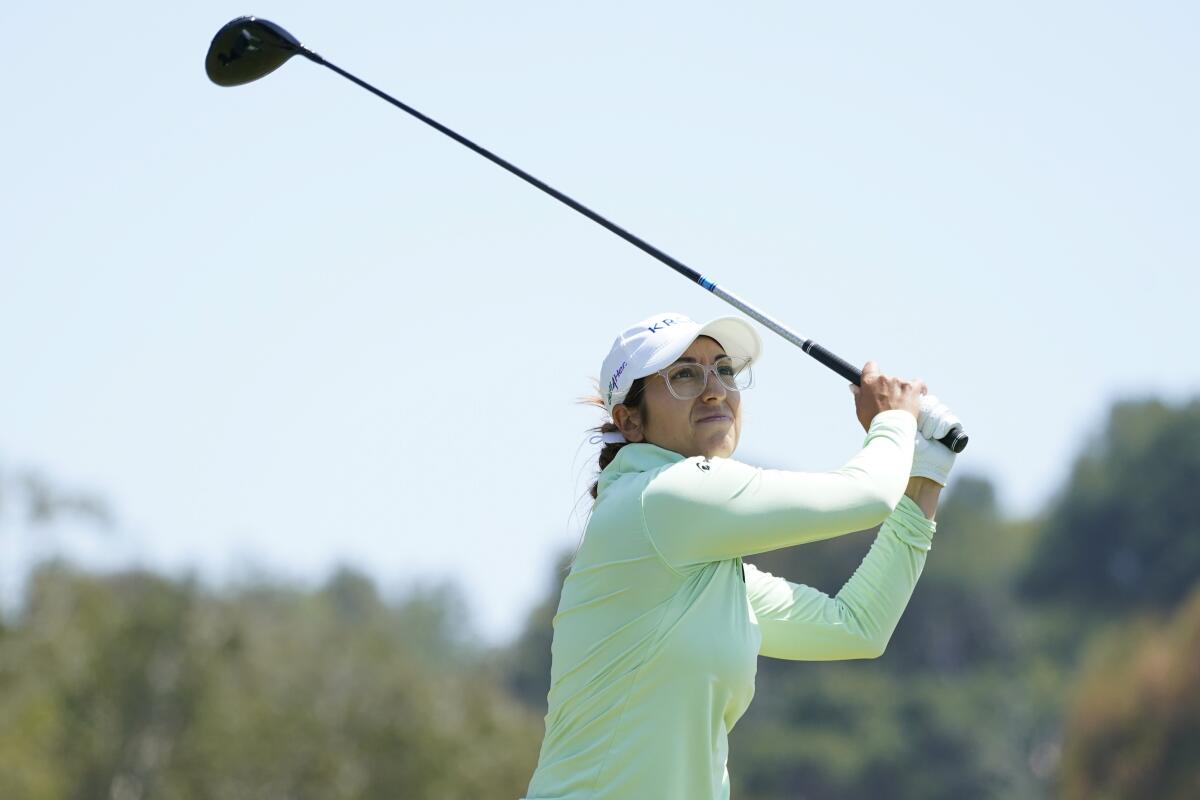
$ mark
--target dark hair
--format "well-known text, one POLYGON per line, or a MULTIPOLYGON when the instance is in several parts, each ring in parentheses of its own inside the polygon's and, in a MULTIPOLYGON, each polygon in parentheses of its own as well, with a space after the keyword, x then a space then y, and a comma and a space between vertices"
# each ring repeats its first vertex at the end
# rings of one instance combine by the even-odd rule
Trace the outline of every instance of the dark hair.
MULTIPOLYGON (((634 408, 638 411, 643 425, 648 421, 644 392, 646 378, 639 378, 634 380, 624 400, 621 405, 634 408)), ((605 443, 599 454, 598 465, 601 472, 611 463, 618 453, 628 442, 620 443, 605 443)), ((602 434, 608 432, 616 432, 620 430, 616 424, 611 419, 597 427, 589 429, 590 432, 602 434)), ((600 395, 584 399, 585 403, 604 408, 604 403, 600 395)), ((598 479, 592 483, 589 492, 593 500, 597 498, 598 488, 598 479)))
MULTIPOLYGON (((643 424, 647 421, 647 410, 644 393, 646 378, 639 378, 634 380, 621 405, 633 408, 638 411, 643 424)), ((599 472, 604 470, 614 459, 619 451, 630 442, 604 443, 598 457, 599 472)), ((597 384, 597 394, 581 398, 578 402, 607 411, 597 384)), ((611 418, 600 425, 589 429, 589 433, 597 434, 620 431, 611 418)), ((564 574, 573 568, 583 543, 586 532, 581 535, 580 542, 570 560, 564 566, 564 574)), ((598 497, 598 479, 590 485, 589 493, 593 501, 598 497)))

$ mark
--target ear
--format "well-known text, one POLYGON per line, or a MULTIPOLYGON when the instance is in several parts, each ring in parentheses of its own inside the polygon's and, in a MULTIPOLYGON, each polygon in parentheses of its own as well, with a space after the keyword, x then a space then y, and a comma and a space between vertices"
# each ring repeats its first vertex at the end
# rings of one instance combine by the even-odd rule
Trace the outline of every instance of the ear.
POLYGON ((643 441, 645 437, 640 416, 637 409, 628 407, 622 404, 618 404, 613 407, 612 414, 614 422, 628 441, 632 443, 643 441))

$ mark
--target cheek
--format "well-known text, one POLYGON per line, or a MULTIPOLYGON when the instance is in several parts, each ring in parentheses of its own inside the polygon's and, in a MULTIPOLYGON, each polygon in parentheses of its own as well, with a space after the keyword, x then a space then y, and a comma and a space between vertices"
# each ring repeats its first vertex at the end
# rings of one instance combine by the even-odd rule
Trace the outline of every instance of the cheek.
POLYGON ((679 401, 672 397, 668 397, 669 402, 664 402, 662 416, 664 423, 663 428, 670 431, 673 436, 684 437, 690 435, 692 427, 690 422, 691 412, 691 404, 686 401, 679 401))
POLYGON ((688 429, 689 404, 678 400, 671 396, 663 385, 656 383, 653 392, 647 392, 647 417, 646 430, 661 438, 665 436, 673 439, 688 429))

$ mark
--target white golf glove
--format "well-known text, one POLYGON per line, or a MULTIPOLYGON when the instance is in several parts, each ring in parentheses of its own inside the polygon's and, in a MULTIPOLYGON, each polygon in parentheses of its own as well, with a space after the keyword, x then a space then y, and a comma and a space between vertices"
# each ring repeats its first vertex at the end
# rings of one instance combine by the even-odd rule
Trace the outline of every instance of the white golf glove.
POLYGON ((957 455, 937 440, 948 433, 953 426, 961 422, 935 395, 927 394, 921 397, 921 401, 913 464, 910 476, 915 477, 925 477, 945 486, 957 455))

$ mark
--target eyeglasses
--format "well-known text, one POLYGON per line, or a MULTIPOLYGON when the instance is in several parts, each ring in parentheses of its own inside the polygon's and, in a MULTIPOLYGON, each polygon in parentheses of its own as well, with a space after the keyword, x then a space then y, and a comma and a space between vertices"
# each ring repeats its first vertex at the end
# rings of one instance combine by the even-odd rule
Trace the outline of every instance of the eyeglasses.
POLYGON ((711 365, 688 362, 677 363, 656 373, 664 377, 669 392, 677 399, 684 400, 693 399, 703 394, 707 385, 709 372, 715 374, 720 383, 729 391, 739 391, 753 387, 753 377, 749 358, 722 356, 711 365))

